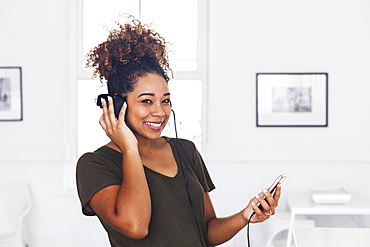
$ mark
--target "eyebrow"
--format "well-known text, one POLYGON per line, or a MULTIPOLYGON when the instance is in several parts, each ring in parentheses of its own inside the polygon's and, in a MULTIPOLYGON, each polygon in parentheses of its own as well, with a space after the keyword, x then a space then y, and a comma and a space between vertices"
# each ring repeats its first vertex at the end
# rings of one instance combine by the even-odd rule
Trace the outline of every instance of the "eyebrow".
MULTIPOLYGON (((154 98, 155 94, 153 93, 143 93, 139 95, 138 98, 139 98, 143 96, 153 96, 154 98)), ((162 96, 169 96, 170 94, 171 93, 166 93, 162 96)))

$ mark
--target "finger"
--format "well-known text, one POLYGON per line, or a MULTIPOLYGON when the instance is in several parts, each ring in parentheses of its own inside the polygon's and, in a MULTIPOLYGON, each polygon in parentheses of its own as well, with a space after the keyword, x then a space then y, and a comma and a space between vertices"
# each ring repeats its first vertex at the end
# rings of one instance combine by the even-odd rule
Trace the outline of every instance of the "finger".
POLYGON ((111 96, 108 96, 108 118, 111 124, 113 124, 117 122, 117 120, 115 116, 114 109, 113 100, 111 96))
POLYGON ((265 189, 263 189, 263 192, 266 200, 269 206, 270 206, 270 210, 272 215, 275 214, 275 209, 277 206, 277 201, 273 195, 272 197, 272 194, 268 191, 265 189))
POLYGON ((267 212, 264 212, 265 215, 269 217, 274 214, 272 212, 271 210, 267 212))
POLYGON ((120 121, 124 121, 125 119, 126 112, 127 108, 127 104, 128 103, 124 102, 120 111, 118 120, 120 121))
POLYGON ((262 196, 259 194, 258 193, 255 197, 258 201, 260 205, 262 208, 261 212, 262 211, 265 212, 269 212, 271 209, 270 205, 266 200, 264 194, 262 194, 262 196))
MULTIPOLYGON (((114 108, 112 107, 113 106, 109 107, 109 97, 111 96, 108 96, 108 102, 104 99, 102 97, 102 103, 103 113, 99 121, 100 125, 103 129, 108 137, 110 137, 113 132, 113 130, 112 121, 110 116, 111 112, 110 113, 109 108, 114 108)), ((115 120, 114 121, 115 123, 115 120)))
POLYGON ((104 114, 102 114, 99 120, 99 123, 100 125, 103 129, 105 131, 107 126, 106 125, 104 118, 104 114))
POLYGON ((265 199, 271 208, 272 207, 276 207, 276 202, 272 195, 267 189, 263 189, 262 191, 265 199))
POLYGON ((108 118, 108 108, 107 101, 103 98, 101 98, 101 102, 103 111, 102 118, 101 116, 102 121, 103 121, 107 122, 108 118))
POLYGON ((278 205, 278 202, 280 198, 281 192, 281 185, 279 182, 276 187, 276 188, 275 192, 273 196, 267 198, 269 204, 272 210, 272 213, 275 214, 275 210, 278 205))
POLYGON ((279 199, 280 199, 281 191, 281 185, 279 182, 276 187, 276 189, 274 194, 271 199, 270 197, 268 201, 272 209, 273 215, 275 212, 275 210, 278 205, 279 199))
POLYGON ((276 190, 273 196, 273 198, 275 202, 274 201, 273 213, 275 213, 275 210, 279 203, 280 198, 281 194, 281 183, 278 183, 277 188, 276 186, 276 190))
POLYGON ((281 183, 278 183, 277 187, 276 188, 276 192, 275 190, 274 196, 273 196, 276 201, 279 201, 281 194, 281 183))
POLYGON ((257 221, 261 222, 269 218, 270 216, 270 214, 265 214, 264 211, 262 211, 259 207, 257 203, 256 205, 253 201, 251 204, 252 205, 252 209, 253 209, 258 220, 257 221))
POLYGON ((252 208, 256 215, 262 215, 262 212, 260 208, 259 209, 259 204, 257 203, 252 202, 251 204, 252 208))

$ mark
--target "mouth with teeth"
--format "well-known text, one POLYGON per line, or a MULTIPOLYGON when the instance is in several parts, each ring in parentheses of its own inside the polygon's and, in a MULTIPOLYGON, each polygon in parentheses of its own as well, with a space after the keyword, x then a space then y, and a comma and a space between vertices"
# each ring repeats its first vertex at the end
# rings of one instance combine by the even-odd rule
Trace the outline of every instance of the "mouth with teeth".
POLYGON ((164 122, 165 121, 157 122, 148 122, 146 121, 143 123, 151 129, 154 130, 158 131, 156 130, 161 130, 162 126, 164 122))

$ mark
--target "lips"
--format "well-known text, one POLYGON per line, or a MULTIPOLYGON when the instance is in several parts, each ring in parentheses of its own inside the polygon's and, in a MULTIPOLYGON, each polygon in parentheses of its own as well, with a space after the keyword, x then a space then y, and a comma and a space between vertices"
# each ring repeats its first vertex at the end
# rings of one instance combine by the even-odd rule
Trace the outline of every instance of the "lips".
POLYGON ((160 130, 162 126, 164 121, 158 122, 148 122, 146 121, 143 123, 151 129, 156 130, 160 130))

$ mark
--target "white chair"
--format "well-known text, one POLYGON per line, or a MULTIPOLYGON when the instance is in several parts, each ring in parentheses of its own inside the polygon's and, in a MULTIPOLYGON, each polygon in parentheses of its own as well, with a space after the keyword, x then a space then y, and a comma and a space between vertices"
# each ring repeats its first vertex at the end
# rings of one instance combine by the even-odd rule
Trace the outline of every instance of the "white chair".
MULTIPOLYGON (((286 247, 287 236, 288 230, 290 226, 290 212, 279 212, 270 218, 266 222, 257 224, 253 224, 249 227, 254 228, 255 233, 258 231, 260 235, 255 235, 254 238, 260 238, 258 239, 251 239, 251 246, 256 247, 254 246, 277 247, 286 247)), ((304 217, 297 217, 294 225, 296 226, 315 227, 315 223, 314 220, 307 219, 304 217)))
POLYGON ((25 216, 30 212, 31 208, 31 199, 28 187, 26 183, 19 182, 21 183, 14 183, 0 184, 0 247, 24 247, 29 245, 26 226, 25 221, 25 216))
MULTIPOLYGON (((286 246, 286 244, 288 232, 290 225, 290 213, 288 212, 279 212, 279 213, 272 217, 271 216, 270 222, 271 224, 269 225, 270 231, 269 237, 267 239, 266 243, 266 247, 279 247, 286 246)), ((294 222, 294 226, 315 227, 315 224, 316 225, 314 220, 307 219, 304 217, 297 217, 295 221, 294 222)))

